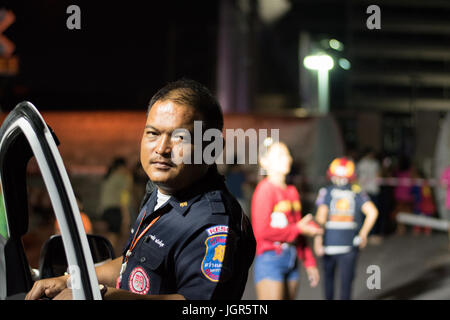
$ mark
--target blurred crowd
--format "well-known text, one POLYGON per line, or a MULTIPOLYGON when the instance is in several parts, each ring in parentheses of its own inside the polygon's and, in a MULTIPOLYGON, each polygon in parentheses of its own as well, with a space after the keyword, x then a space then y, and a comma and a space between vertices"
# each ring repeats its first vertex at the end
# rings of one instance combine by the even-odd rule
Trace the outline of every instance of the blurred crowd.
MULTIPOLYGON (((397 223, 396 216, 400 211, 433 217, 436 213, 435 192, 429 182, 429 177, 425 176, 423 166, 412 163, 405 157, 379 156, 372 149, 368 148, 359 153, 353 152, 346 156, 356 162, 357 182, 368 195, 379 211, 378 219, 369 236, 369 244, 377 245, 381 243, 383 238, 391 234, 403 234, 410 232, 416 235, 423 234, 428 235, 433 231, 429 228, 409 227, 397 223)), ((139 162, 131 166, 122 156, 113 160, 102 178, 97 207, 86 208, 78 191, 74 189, 86 232, 104 236, 111 242, 117 255, 121 254, 122 247, 129 234, 130 226, 136 219, 145 189, 147 178, 139 162)), ((28 186, 30 215, 29 232, 24 239, 24 243, 30 263, 34 267, 38 266, 40 246, 52 235, 59 232, 47 191, 43 186, 28 186)), ((264 177, 254 166, 232 164, 220 168, 225 177, 229 190, 239 201, 246 214, 250 216, 250 205, 252 196, 256 186, 264 177)), ((297 187, 302 198, 302 205, 314 213, 314 204, 307 205, 303 191, 308 182, 299 170, 294 160, 288 181, 297 187)), ((443 183, 436 186, 443 187, 443 183)))
MULTIPOLYGON (((436 191, 434 187, 447 189, 447 180, 444 176, 438 184, 434 183, 435 179, 427 175, 423 164, 414 163, 404 156, 388 156, 377 154, 372 148, 366 148, 360 152, 352 152, 346 155, 355 162, 356 166, 357 183, 368 195, 379 211, 379 215, 368 242, 372 244, 379 244, 385 236, 392 234, 404 234, 409 231, 415 235, 423 234, 428 235, 432 232, 430 228, 410 227, 397 223, 396 218, 399 212, 410 213, 432 217, 437 217, 436 191)), ((224 172, 229 190, 242 202, 245 213, 249 213, 249 204, 254 190, 257 184, 264 176, 253 170, 249 170, 245 166, 229 165, 224 172)), ((307 182, 302 172, 298 172, 294 163, 288 180, 298 188, 300 195, 304 194, 304 187, 307 182)), ((314 204, 308 206, 312 213, 314 210, 314 204)), ((308 209, 307 204, 303 206, 308 209)))
MULTIPOLYGON (((140 206, 148 179, 139 162, 131 167, 123 157, 117 157, 112 162, 101 179, 97 203, 87 208, 80 194, 80 190, 74 190, 83 225, 86 233, 100 235, 108 239, 111 243, 117 256, 121 255, 121 251, 125 242, 129 236, 130 226, 138 216, 140 206)), ((38 268, 39 264, 40 251, 44 243, 52 235, 60 233, 59 226, 56 220, 48 193, 42 182, 40 174, 32 174, 33 182, 28 184, 29 214, 30 218, 28 232, 23 238, 24 248, 31 267, 38 268)))

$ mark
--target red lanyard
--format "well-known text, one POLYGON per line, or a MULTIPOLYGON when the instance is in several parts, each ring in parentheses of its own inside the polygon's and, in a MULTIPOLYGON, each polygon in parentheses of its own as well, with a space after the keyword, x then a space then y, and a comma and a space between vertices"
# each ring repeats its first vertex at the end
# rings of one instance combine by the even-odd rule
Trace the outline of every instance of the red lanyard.
POLYGON ((137 243, 142 237, 149 229, 160 217, 160 215, 159 215, 153 219, 147 227, 137 236, 142 223, 146 215, 145 211, 143 217, 141 220, 139 224, 138 228, 135 233, 134 237, 127 252, 125 256, 125 261, 123 262, 127 262, 128 261, 128 257, 130 256, 132 251, 136 245, 137 243))

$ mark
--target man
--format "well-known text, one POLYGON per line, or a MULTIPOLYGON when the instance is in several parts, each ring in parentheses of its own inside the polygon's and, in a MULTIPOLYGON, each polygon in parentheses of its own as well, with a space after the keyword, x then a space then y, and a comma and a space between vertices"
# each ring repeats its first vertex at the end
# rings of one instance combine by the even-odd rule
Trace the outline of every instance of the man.
MULTIPOLYGON (((194 130, 194 121, 202 121, 204 129, 223 129, 223 118, 219 104, 206 88, 193 80, 180 80, 167 85, 157 92, 150 101, 146 124, 141 143, 141 165, 156 188, 150 184, 139 216, 133 227, 123 256, 96 268, 99 283, 103 285, 102 296, 106 299, 240 299, 244 291, 249 269, 254 257, 256 244, 250 223, 237 202, 225 187, 223 177, 218 174, 215 164, 193 163, 194 153, 203 151, 195 148, 186 135, 194 130)), ((58 299, 71 298, 71 291, 65 287, 68 275, 36 282, 26 299, 37 299, 44 295, 58 299)))
MULTIPOLYGON (((358 179, 358 183, 362 190, 366 193, 377 208, 379 207, 379 197, 380 187, 377 179, 380 174, 380 165, 372 148, 369 147, 364 150, 363 156, 356 165, 356 171, 358 179)), ((379 215, 374 227, 371 232, 368 239, 369 243, 376 245, 380 244, 382 241, 382 236, 384 232, 384 216, 379 215)))
POLYGON ((325 230, 324 235, 317 235, 314 240, 314 250, 317 256, 323 257, 325 292, 326 300, 334 299, 334 283, 336 266, 339 270, 341 287, 340 296, 342 300, 351 299, 352 284, 359 250, 365 247, 367 243, 367 236, 375 223, 378 215, 377 209, 366 193, 357 185, 351 182, 356 179, 354 162, 346 158, 336 158, 331 163, 327 173, 332 183, 330 186, 320 189, 316 203, 317 207, 316 220, 325 230))

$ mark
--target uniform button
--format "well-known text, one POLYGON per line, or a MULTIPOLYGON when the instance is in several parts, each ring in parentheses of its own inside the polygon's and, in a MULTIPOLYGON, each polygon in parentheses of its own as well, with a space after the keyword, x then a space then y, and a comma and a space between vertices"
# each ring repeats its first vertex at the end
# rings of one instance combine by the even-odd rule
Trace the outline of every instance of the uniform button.
POLYGON ((146 259, 145 257, 141 257, 140 262, 143 263, 147 260, 146 259))

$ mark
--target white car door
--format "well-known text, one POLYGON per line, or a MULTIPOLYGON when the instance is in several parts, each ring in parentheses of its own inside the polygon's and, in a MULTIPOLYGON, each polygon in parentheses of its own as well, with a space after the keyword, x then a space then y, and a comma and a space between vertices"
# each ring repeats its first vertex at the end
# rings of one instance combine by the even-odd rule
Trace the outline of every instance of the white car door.
POLYGON ((4 121, 0 129, 0 184, 3 198, 0 204, 0 299, 6 299, 11 296, 29 291, 33 283, 28 263, 23 249, 21 238, 28 230, 28 214, 26 182, 26 168, 29 160, 34 156, 41 172, 57 220, 59 224, 70 274, 74 300, 100 300, 101 296, 92 257, 73 190, 61 157, 58 151, 54 136, 37 109, 30 102, 22 102, 13 109, 4 121))

